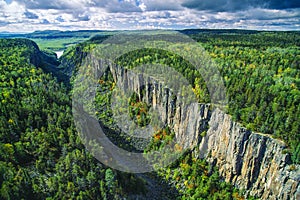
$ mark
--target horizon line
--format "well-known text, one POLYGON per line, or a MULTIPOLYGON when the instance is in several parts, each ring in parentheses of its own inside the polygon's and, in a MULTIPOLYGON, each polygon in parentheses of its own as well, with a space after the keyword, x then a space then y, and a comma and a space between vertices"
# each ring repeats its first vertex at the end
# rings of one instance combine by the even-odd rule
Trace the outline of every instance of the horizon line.
POLYGON ((174 28, 159 28, 155 29, 79 29, 75 30, 69 29, 64 30, 54 29, 37 30, 29 31, 19 31, 21 32, 15 31, 0 31, 0 34, 28 34, 38 32, 56 31, 59 32, 67 32, 92 31, 112 32, 119 31, 148 31, 167 30, 179 31, 192 30, 206 30, 213 31, 222 30, 226 30, 230 31, 231 30, 244 31, 248 31, 267 32, 300 32, 300 29, 276 29, 272 30, 268 29, 257 29, 237 28, 181 28, 178 29, 174 28))

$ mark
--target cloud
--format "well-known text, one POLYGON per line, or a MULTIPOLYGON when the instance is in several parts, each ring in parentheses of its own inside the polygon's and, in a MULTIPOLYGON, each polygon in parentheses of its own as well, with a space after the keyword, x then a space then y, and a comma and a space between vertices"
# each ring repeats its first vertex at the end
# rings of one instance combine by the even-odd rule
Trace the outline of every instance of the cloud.
POLYGON ((254 9, 238 12, 236 16, 238 17, 236 18, 247 20, 247 19, 266 20, 270 20, 289 19, 298 18, 300 21, 300 9, 279 10, 273 9, 265 9, 257 8, 259 9, 254 9))
POLYGON ((79 14, 76 16, 74 17, 79 21, 89 21, 90 20, 90 16, 87 14, 79 14))
POLYGON ((47 10, 51 9, 60 10, 85 9, 91 7, 103 8, 108 12, 112 13, 121 12, 135 12, 150 11, 173 10, 179 10, 183 8, 180 4, 181 0, 164 0, 166 1, 158 0, 79 0, 75 1, 65 0, 50 0, 52 1, 44 0, 16 0, 19 4, 23 5, 28 9, 42 9, 47 10))
POLYGON ((208 1, 192 0, 188 0, 180 4, 184 7, 191 9, 201 10, 205 10, 217 12, 232 12, 250 9, 253 8, 279 9, 298 8, 300 8, 300 1, 298 0, 249 0, 245 1, 235 0, 214 0, 208 1))
POLYGON ((272 9, 287 9, 300 8, 300 1, 298 0, 268 0, 270 1, 266 1, 267 5, 267 8, 272 9))
POLYGON ((5 0, 0 0, 0 31, 10 30, 11 31, 27 31, 51 29, 65 30, 66 29, 76 30, 81 29, 145 29, 170 28, 174 29, 193 28, 233 28, 256 29, 266 29, 283 30, 287 29, 300 30, 300 7, 298 1, 292 0, 285 0, 281 1, 277 0, 247 0, 242 2, 237 0, 135 0, 46 0, 14 0, 9 3, 5 0))
POLYGON ((29 19, 37 19, 40 17, 34 13, 27 10, 24 12, 25 17, 29 19))
POLYGON ((41 24, 50 24, 50 23, 47 19, 43 19, 41 22, 41 24))
POLYGON ((129 0, 123 1, 111 0, 103 7, 109 12, 115 13, 120 12, 124 13, 125 12, 142 12, 141 8, 140 8, 136 2, 137 1, 129 0))
POLYGON ((50 0, 52 1, 44 0, 16 0, 19 4, 24 5, 26 8, 31 9, 49 9, 62 10, 75 8, 79 6, 84 1, 79 1, 61 0, 50 0))
MULTIPOLYGON (((253 1, 255 0, 243 1, 243 3, 239 2, 241 1, 227 0, 215 0, 207 1, 191 0, 187 0, 181 4, 182 6, 187 8, 192 9, 203 11, 205 10, 218 12, 231 11, 247 9, 251 4, 249 1, 253 1)), ((257 6, 257 4, 254 5, 257 6)))
POLYGON ((26 9, 22 6, 15 2, 9 3, 9 4, 4 1, 5 0, 0 0, 0 20, 2 20, 8 22, 9 22, 9 24, 18 22, 23 20, 23 18, 26 18, 24 13, 26 12, 26 9))
POLYGON ((0 20, 0 27, 4 27, 8 25, 10 23, 5 21, 0 20))
POLYGON ((145 10, 150 11, 169 11, 178 10, 182 10, 183 8, 180 4, 181 1, 179 0, 144 0, 142 1, 146 8, 145 10))
POLYGON ((57 20, 59 22, 65 22, 65 21, 62 16, 58 16, 55 20, 57 20))
POLYGON ((102 8, 109 12, 134 12, 141 11, 141 10, 138 5, 139 5, 139 1, 133 0, 50 0, 52 1, 44 0, 16 0, 16 3, 17 2, 29 9, 40 9, 47 10, 51 9, 58 10, 62 10, 70 12, 70 10, 79 10, 86 9, 90 7, 95 7, 102 8))

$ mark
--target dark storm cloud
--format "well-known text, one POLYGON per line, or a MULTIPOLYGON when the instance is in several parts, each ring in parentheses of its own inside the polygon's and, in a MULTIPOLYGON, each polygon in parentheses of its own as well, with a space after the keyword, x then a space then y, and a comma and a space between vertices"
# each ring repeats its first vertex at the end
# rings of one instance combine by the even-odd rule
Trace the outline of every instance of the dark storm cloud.
POLYGON ((35 14, 35 13, 27 11, 25 11, 24 14, 26 18, 31 19, 38 19, 39 18, 38 15, 35 14))
POLYGON ((267 4, 267 8, 274 9, 283 9, 296 8, 300 8, 300 1, 298 0, 272 0, 270 1, 265 1, 269 4, 267 4))
POLYGON ((208 0, 210 1, 204 0, 187 0, 186 2, 182 3, 182 6, 187 8, 201 10, 206 10, 218 12, 227 12, 225 11, 232 12, 237 11, 246 10, 250 8, 256 8, 277 9, 278 9, 300 8, 300 1, 298 0, 248 0, 244 1, 236 0, 208 0))

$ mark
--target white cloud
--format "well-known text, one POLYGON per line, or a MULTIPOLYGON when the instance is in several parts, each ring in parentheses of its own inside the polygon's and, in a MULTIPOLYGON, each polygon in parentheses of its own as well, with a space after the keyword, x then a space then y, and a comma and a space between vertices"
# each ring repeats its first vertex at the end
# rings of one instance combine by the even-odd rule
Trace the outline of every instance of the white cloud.
POLYGON ((27 31, 51 29, 56 29, 63 30, 68 29, 72 30, 81 29, 135 29, 168 28, 180 29, 185 28, 235 28, 258 29, 295 29, 299 30, 300 8, 290 9, 279 9, 253 8, 232 12, 228 11, 220 12, 188 8, 182 6, 184 0, 103 0, 54 0, 50 1, 42 0, 31 1, 25 0, 14 0, 9 4, 2 0, 0 0, 0 31, 27 31))
POLYGON ((7 4, 4 0, 0 0, 0 6, 1 12, 0 16, 5 16, 9 18, 10 19, 14 18, 16 19, 21 18, 26 9, 25 8, 24 6, 17 4, 19 3, 13 2, 11 4, 7 4))
POLYGON ((144 3, 141 3, 139 6, 139 7, 142 11, 146 11, 147 7, 144 3))

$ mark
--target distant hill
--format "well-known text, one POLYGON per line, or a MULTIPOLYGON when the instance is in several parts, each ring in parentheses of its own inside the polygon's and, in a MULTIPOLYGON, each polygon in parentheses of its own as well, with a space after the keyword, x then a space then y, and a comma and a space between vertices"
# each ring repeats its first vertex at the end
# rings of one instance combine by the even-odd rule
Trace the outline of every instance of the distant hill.
POLYGON ((68 31, 50 30, 46 30, 44 31, 35 31, 31 33, 19 33, 1 32, 0 34, 0 38, 34 38, 47 39, 62 38, 66 38, 79 37, 88 38, 92 36, 92 35, 99 34, 108 33, 107 31, 95 30, 86 30, 72 31, 68 31))

